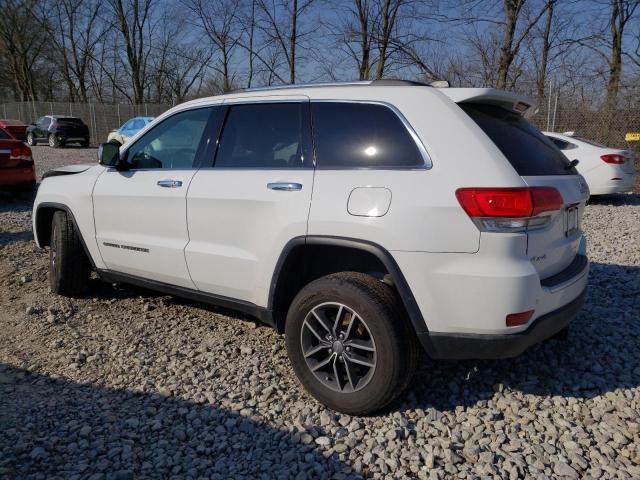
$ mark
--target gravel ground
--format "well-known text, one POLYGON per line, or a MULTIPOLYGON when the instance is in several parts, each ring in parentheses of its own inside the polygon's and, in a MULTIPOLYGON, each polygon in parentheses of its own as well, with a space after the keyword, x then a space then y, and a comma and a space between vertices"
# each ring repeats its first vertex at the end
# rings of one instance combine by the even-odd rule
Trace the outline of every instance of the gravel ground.
MULTIPOLYGON (((30 200, 0 199, 0 478, 13 478, 237 478, 640 478, 640 195, 629 195, 594 201, 587 208, 584 223, 592 265, 588 301, 566 340, 553 339, 512 360, 472 362, 431 362, 425 356, 408 392, 383 414, 363 419, 327 411, 299 387, 287 360, 282 336, 242 315, 138 289, 93 281, 91 298, 73 300, 51 295, 47 286, 47 252, 36 250, 31 238, 30 200)), ((35 148, 41 168, 80 159, 93 161, 94 150, 35 148)))

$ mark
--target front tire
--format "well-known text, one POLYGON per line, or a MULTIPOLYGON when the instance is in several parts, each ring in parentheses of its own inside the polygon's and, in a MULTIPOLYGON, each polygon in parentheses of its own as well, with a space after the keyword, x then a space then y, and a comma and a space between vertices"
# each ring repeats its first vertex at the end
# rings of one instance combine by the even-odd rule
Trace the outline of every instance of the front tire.
POLYGON ((63 211, 56 211, 53 216, 52 223, 50 250, 49 281, 52 292, 61 295, 71 297, 77 297, 82 295, 86 289, 90 276, 91 271, 89 262, 74 224, 69 215, 63 211))
POLYGON ((26 139, 29 146, 33 146, 37 145, 37 142, 33 134, 34 133, 29 132, 26 139))
POLYGON ((49 134, 48 141, 50 147, 54 148, 58 148, 61 146, 61 142, 58 139, 54 134, 49 134))
POLYGON ((418 356, 417 341, 401 306, 396 292, 388 285, 362 273, 344 272, 320 278, 305 286, 293 300, 287 316, 285 331, 288 354, 294 370, 302 385, 318 400, 334 410, 353 415, 366 415, 382 409, 403 392, 414 373, 418 356))

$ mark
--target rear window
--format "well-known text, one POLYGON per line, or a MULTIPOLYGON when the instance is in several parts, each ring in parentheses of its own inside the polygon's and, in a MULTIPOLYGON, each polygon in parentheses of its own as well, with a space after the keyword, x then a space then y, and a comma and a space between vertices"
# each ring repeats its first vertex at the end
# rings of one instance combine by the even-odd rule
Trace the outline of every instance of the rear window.
POLYGON ((61 125, 80 126, 84 125, 83 121, 81 119, 77 118, 70 118, 68 117, 64 118, 57 118, 55 122, 61 125))
POLYGON ((565 175, 578 173, 561 151, 533 125, 517 113, 511 112, 498 106, 478 104, 461 104, 460 106, 476 123, 501 151, 519 175, 528 176, 565 175))
POLYGON ((13 139, 6 131, 0 128, 0 140, 13 139))

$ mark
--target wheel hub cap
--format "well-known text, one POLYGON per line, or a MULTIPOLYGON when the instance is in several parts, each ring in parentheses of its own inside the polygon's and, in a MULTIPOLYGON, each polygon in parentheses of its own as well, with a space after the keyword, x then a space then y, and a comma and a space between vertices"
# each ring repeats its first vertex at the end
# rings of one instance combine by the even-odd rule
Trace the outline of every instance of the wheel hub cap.
POLYGON ((342 353, 344 350, 344 346, 342 342, 341 341, 337 341, 333 343, 332 348, 333 352, 337 354, 342 354, 342 353))

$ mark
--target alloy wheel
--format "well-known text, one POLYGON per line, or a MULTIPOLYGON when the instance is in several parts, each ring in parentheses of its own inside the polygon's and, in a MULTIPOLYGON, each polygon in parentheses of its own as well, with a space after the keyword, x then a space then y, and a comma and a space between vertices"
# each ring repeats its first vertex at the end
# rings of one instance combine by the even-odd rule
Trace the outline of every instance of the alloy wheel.
POLYGON ((331 390, 343 393, 351 393, 362 389, 370 382, 376 368, 377 354, 375 342, 366 321, 354 310, 344 304, 333 302, 327 302, 316 306, 309 312, 303 323, 300 336, 302 351, 306 364, 317 380, 331 390))

